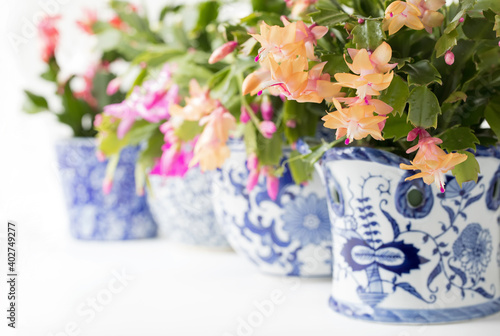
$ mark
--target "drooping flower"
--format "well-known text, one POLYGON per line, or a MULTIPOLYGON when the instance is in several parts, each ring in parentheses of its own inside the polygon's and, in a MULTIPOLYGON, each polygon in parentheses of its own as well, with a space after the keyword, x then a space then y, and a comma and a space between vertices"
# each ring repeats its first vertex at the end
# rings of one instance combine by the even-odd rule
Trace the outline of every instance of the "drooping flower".
POLYGON ((387 7, 385 13, 385 17, 383 21, 383 30, 389 30, 389 35, 393 34, 400 30, 405 25, 411 29, 418 30, 424 29, 424 25, 418 16, 422 15, 421 11, 413 4, 408 2, 400 1, 394 1, 387 7))
POLYGON ((191 167, 199 163, 202 171, 211 170, 222 167, 223 164, 230 154, 229 148, 226 144, 229 138, 229 132, 236 128, 236 120, 224 107, 219 106, 207 116, 203 117, 200 121, 200 125, 204 125, 204 128, 194 148, 194 156, 189 165, 191 167))
POLYGON ((445 190, 445 176, 444 174, 453 169, 457 165, 463 162, 468 158, 466 154, 452 153, 446 154, 437 156, 437 160, 430 160, 412 161, 410 165, 400 164, 400 169, 411 170, 420 170, 421 172, 407 178, 406 180, 412 180, 418 178, 422 178, 426 184, 435 183, 436 187, 443 193, 445 190))
POLYGON ((375 107, 368 105, 356 105, 346 109, 342 108, 339 101, 333 98, 333 102, 337 110, 329 113, 321 119, 325 122, 324 127, 332 129, 336 129, 336 138, 339 139, 346 135, 346 144, 350 144, 354 139, 359 140, 371 135, 375 140, 383 140, 379 126, 379 124, 388 118, 385 116, 374 116, 375 107))
POLYGON ((57 24, 60 19, 60 16, 47 16, 42 19, 38 25, 38 29, 40 37, 42 41, 42 60, 47 63, 49 62, 52 57, 54 57, 55 51, 58 45, 59 41, 59 31, 57 27, 57 24))
POLYGON ((447 2, 444 0, 406 0, 410 3, 417 7, 421 13, 419 17, 424 27, 428 33, 432 33, 432 28, 441 26, 444 19, 444 15, 440 12, 436 12, 447 2))
POLYGON ((231 41, 224 44, 215 50, 211 55, 208 62, 209 64, 213 64, 218 62, 225 58, 227 55, 234 51, 234 49, 238 46, 238 42, 235 41, 231 41))

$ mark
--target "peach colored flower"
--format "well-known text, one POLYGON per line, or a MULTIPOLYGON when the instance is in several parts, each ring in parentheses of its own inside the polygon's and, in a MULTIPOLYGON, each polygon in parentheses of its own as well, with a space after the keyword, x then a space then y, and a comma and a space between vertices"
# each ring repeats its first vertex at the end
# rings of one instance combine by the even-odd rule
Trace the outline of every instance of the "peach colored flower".
POLYGON ((236 122, 234 117, 224 108, 220 106, 211 113, 200 120, 200 125, 206 125, 197 142, 194 149, 194 156, 189 165, 189 168, 199 163, 202 171, 211 170, 222 167, 225 161, 230 156, 230 151, 226 144, 228 140, 230 131, 236 128, 236 122))
MULTIPOLYGON (((314 52, 314 48, 317 44, 317 40, 323 37, 328 31, 328 27, 323 26, 319 26, 315 24, 308 26, 302 21, 297 21, 296 24, 297 29, 296 33, 295 42, 303 42, 306 50, 306 54, 307 58, 311 60, 318 61, 319 59, 315 56, 314 52)), ((291 24, 286 17, 282 16, 281 19, 285 27, 291 24)))
POLYGON ((335 74, 335 78, 341 86, 357 89, 357 96, 363 100, 366 96, 379 95, 381 90, 386 89, 392 81, 394 72, 390 71, 398 64, 390 64, 388 63, 392 55, 392 50, 388 44, 384 42, 372 53, 365 49, 356 50, 352 49, 348 50, 353 60, 352 64, 346 61, 346 63, 352 72, 356 74, 340 73, 335 74))
POLYGON ((170 114, 174 117, 180 118, 184 120, 193 121, 198 121, 207 115, 211 113, 214 109, 218 107, 219 103, 211 98, 210 97, 208 89, 202 89, 196 80, 192 79, 190 82, 189 89, 190 97, 185 98, 186 103, 184 107, 182 107, 176 104, 170 106, 170 114))
POLYGON ((423 14, 421 12, 414 4, 402 1, 394 1, 387 7, 385 13, 385 17, 383 21, 383 30, 389 30, 389 35, 393 34, 400 30, 405 25, 411 29, 418 30, 424 29, 424 25, 419 17, 423 14))
POLYGON ((333 98, 333 102, 337 110, 338 111, 331 112, 322 118, 324 122, 324 127, 332 129, 336 129, 336 138, 339 139, 347 135, 346 144, 348 144, 354 140, 352 139, 360 140, 370 135, 377 140, 383 140, 379 126, 380 123, 388 118, 385 116, 374 116, 375 107, 368 105, 356 105, 347 109, 343 109, 339 101, 333 98))
POLYGON ((297 23, 295 22, 290 24, 285 27, 273 26, 269 26, 263 21, 260 26, 260 34, 251 34, 261 45, 258 55, 256 60, 263 61, 266 59, 269 54, 272 54, 277 62, 280 62, 296 55, 306 55, 305 43, 301 40, 296 42, 297 23))
POLYGON ((408 0, 408 2, 412 4, 418 8, 421 13, 419 17, 424 27, 428 33, 432 33, 432 28, 441 26, 444 20, 444 15, 436 10, 440 9, 447 2, 444 0, 408 0))
POLYGON ((411 170, 420 170, 420 172, 405 179, 410 180, 422 178, 426 184, 435 183, 436 187, 442 192, 444 192, 445 180, 444 174, 453 169, 457 165, 463 162, 467 159, 467 155, 463 154, 453 153, 445 154, 447 153, 437 156, 436 160, 423 160, 419 162, 413 160, 410 165, 400 164, 400 169, 411 170))

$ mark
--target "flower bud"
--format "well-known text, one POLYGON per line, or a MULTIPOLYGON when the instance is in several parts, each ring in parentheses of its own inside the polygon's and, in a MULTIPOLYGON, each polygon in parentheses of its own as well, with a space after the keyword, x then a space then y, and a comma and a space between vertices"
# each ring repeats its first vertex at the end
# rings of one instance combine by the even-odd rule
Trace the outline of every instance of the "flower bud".
POLYGON ((247 183, 246 188, 250 193, 258 183, 259 177, 259 171, 255 170, 250 172, 247 183))
POLYGON ((450 50, 448 50, 445 54, 444 59, 445 57, 445 63, 448 65, 452 65, 454 63, 455 57, 452 51, 450 50))
POLYGON ((240 122, 245 124, 249 122, 250 120, 250 116, 247 110, 243 105, 241 108, 240 118, 240 122))
POLYGON ((277 129, 275 124, 271 121, 265 121, 261 122, 259 127, 262 134, 265 138, 270 139, 271 139, 273 135, 276 131, 277 129))
POLYGON ((253 154, 250 154, 247 160, 247 168, 251 171, 257 170, 259 163, 258 158, 256 154, 252 153, 253 154))
POLYGON ((269 174, 267 177, 266 183, 267 187, 267 191, 270 198, 274 201, 276 200, 278 195, 279 189, 279 180, 276 176, 269 174))
POLYGON ((297 125, 296 120, 292 119, 286 121, 286 126, 289 128, 296 128, 297 125))
POLYGON ((121 82, 119 78, 115 78, 109 82, 106 91, 107 95, 111 96, 118 92, 119 88, 120 88, 121 82))
POLYGON ((110 178, 106 177, 103 183, 103 192, 105 195, 109 195, 111 192, 113 184, 113 182, 112 178, 110 178))
POLYGON ((261 112, 262 116, 265 121, 271 121, 273 118, 274 112, 272 104, 268 96, 267 95, 263 97, 262 103, 260 107, 261 107, 261 112))
POLYGON ((209 59, 209 64, 213 64, 218 62, 225 58, 227 55, 234 51, 234 49, 238 46, 238 42, 234 41, 231 41, 224 44, 215 50, 212 54, 209 59))

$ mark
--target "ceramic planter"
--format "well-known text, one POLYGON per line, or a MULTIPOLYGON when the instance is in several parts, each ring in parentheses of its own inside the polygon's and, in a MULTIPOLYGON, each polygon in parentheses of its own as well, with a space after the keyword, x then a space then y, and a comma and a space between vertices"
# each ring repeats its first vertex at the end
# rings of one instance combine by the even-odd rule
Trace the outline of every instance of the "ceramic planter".
POLYGON ((96 144, 94 138, 74 138, 56 143, 56 151, 61 180, 68 210, 70 226, 70 231, 73 237, 84 240, 124 240, 156 237, 157 227, 148 208, 145 197, 140 197, 136 195, 134 176, 135 163, 139 148, 126 148, 122 153, 116 172, 112 190, 109 195, 103 195, 102 184, 105 176, 106 162, 100 162, 96 157, 96 144))
POLYGON ((229 246, 215 218, 212 204, 211 173, 203 173, 197 168, 192 168, 183 178, 177 177, 164 178, 157 175, 150 175, 151 191, 148 195, 148 202, 153 215, 160 227, 160 231, 171 240, 184 244, 198 246, 224 248, 228 248, 229 246))
POLYGON ((405 182, 405 178, 415 173, 399 169, 399 164, 407 161, 390 153, 370 148, 350 147, 329 150, 324 156, 320 168, 325 176, 332 221, 333 243, 333 284, 330 305, 335 311, 355 318, 374 321, 401 323, 439 323, 471 319, 492 314, 500 310, 500 210, 500 152, 496 149, 480 149, 477 153, 482 173, 477 184, 473 182, 466 183, 460 188, 452 175, 447 175, 446 192, 441 194, 434 185, 428 187, 421 179, 405 182))
POLYGON ((217 218, 222 225, 230 244, 237 252, 253 262, 262 272, 278 275, 309 276, 331 276, 331 240, 330 225, 325 193, 317 176, 306 186, 295 185, 288 170, 280 179, 280 188, 276 201, 270 200, 262 176, 258 185, 250 193, 245 189, 249 173, 246 167, 246 154, 243 142, 234 140, 230 144, 231 156, 221 170, 214 177, 214 207, 217 218))

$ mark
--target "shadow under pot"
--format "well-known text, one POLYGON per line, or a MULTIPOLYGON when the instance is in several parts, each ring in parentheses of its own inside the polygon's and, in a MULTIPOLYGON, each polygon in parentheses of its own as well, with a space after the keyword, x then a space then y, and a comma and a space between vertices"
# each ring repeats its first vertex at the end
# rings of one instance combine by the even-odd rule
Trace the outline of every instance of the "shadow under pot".
POLYGON ((220 248, 229 248, 227 241, 215 218, 212 203, 211 172, 202 173, 200 168, 196 167, 189 170, 184 177, 163 177, 159 175, 150 175, 151 191, 148 195, 148 202, 153 215, 159 226, 160 233, 172 241, 187 245, 220 248))
MULTIPOLYGON (((268 194, 264 179, 261 175, 259 182, 251 192, 247 191, 246 186, 249 174, 246 164, 246 151, 243 141, 231 140, 229 144, 231 155, 221 170, 216 172, 213 183, 214 191, 213 203, 217 219, 222 225, 227 238, 233 249, 256 265, 264 273, 276 275, 319 277, 331 275, 331 236, 326 194, 316 173, 310 182, 304 185, 295 185, 287 166, 283 175, 279 180, 279 190, 276 200, 272 200, 268 194)), ((288 156, 289 150, 283 154, 288 156)))
POLYGON ((319 166, 325 177, 332 222, 333 244, 333 280, 330 307, 339 313, 362 320, 396 323, 443 323, 478 318, 500 311, 500 162, 498 149, 478 149, 476 154, 482 172, 477 183, 471 182, 464 183, 461 188, 451 173, 445 176, 446 190, 443 194, 433 185, 427 185, 420 179, 404 181, 416 172, 399 169, 400 163, 409 164, 407 160, 387 152, 370 148, 351 147, 330 149, 324 156, 319 166))
POLYGON ((144 196, 137 196, 134 177, 135 165, 139 148, 127 148, 122 151, 113 182, 113 187, 109 195, 105 195, 102 189, 107 163, 99 161, 96 156, 96 141, 92 138, 74 138, 56 142, 56 152, 59 171, 69 217, 70 233, 74 238, 84 240, 125 240, 149 238, 157 237, 157 226, 153 219, 144 196))

